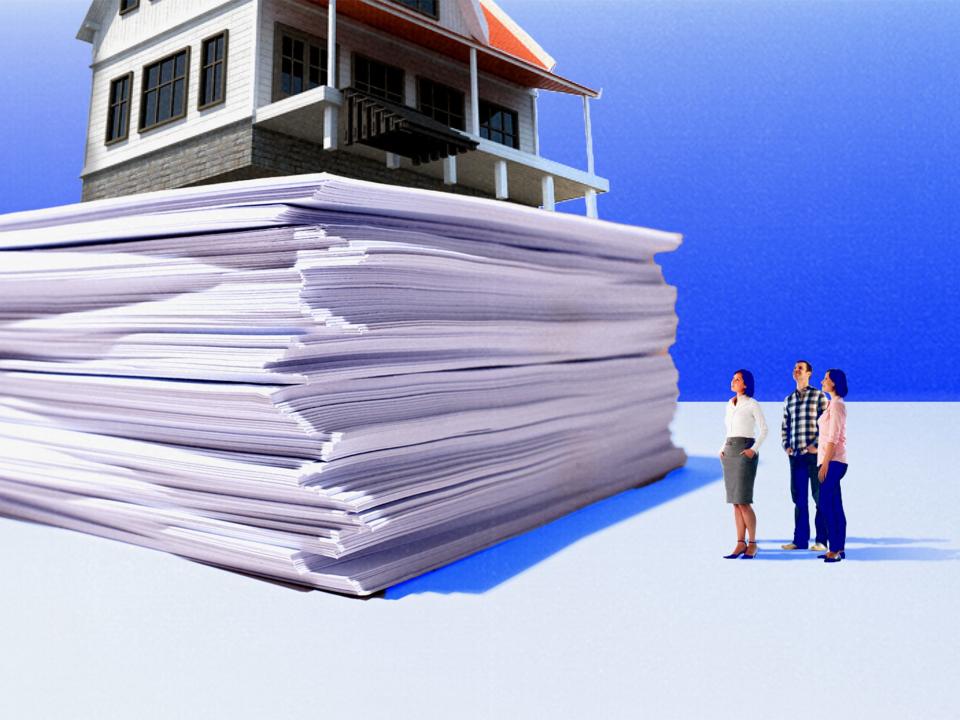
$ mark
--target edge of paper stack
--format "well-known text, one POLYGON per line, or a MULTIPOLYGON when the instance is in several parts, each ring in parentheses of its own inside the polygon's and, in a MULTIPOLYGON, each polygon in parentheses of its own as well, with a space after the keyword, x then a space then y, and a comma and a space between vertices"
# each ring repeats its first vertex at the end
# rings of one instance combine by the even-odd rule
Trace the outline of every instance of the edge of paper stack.
POLYGON ((668 432, 678 396, 676 370, 667 351, 676 333, 675 289, 665 283, 653 255, 677 248, 681 236, 475 198, 358 181, 320 174, 167 191, 0 217, 0 514, 146 546, 237 571, 353 595, 367 595, 521 533, 600 498, 655 480, 686 461, 668 432))

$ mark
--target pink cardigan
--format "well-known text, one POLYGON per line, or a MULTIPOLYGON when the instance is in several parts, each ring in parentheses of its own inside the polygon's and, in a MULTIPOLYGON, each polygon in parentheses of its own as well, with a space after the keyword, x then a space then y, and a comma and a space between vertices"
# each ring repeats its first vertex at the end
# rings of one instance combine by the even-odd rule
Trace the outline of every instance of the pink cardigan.
POLYGON ((817 464, 822 466, 825 453, 825 443, 830 442, 835 444, 835 451, 832 460, 838 462, 847 463, 846 450, 846 437, 845 430, 847 413, 845 404, 842 398, 834 397, 829 403, 827 408, 818 420, 819 435, 817 464))

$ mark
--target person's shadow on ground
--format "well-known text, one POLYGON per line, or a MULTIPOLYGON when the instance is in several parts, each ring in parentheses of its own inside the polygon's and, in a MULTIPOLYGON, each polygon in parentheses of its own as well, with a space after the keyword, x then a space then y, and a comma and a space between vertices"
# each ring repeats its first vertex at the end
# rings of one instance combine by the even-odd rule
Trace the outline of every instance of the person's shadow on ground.
MULTIPOLYGON (((946 543, 950 541, 943 538, 919 538, 885 537, 872 538, 848 536, 846 540, 846 561, 916 561, 935 562, 960 560, 960 550, 933 546, 937 543, 946 543)), ((756 559, 780 561, 801 561, 817 557, 812 551, 795 550, 791 551, 783 550, 779 547, 792 541, 788 538, 760 539, 761 551, 756 559)))

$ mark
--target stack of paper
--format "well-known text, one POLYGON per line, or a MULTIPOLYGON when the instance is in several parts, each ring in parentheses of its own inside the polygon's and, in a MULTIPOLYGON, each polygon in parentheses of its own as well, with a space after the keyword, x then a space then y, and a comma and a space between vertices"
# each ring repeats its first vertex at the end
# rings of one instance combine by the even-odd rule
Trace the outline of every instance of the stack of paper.
POLYGON ((0 217, 0 513, 137 543, 224 567, 350 594, 368 594, 504 539, 606 495, 656 479, 685 460, 668 435, 677 397, 677 374, 667 351, 676 334, 675 291, 665 283, 652 255, 676 248, 679 236, 459 196, 316 175, 177 190, 0 217))

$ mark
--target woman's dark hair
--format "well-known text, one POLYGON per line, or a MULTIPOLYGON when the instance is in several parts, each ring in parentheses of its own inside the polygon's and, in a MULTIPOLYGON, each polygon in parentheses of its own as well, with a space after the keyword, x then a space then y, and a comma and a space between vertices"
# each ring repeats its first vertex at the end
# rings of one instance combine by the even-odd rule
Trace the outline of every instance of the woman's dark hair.
POLYGON ((845 373, 839 369, 829 369, 827 372, 835 387, 834 395, 844 399, 848 392, 848 387, 845 373))
POLYGON ((748 370, 744 369, 740 369, 734 372, 737 374, 741 374, 745 387, 744 394, 749 397, 754 397, 754 379, 753 374, 748 370))

